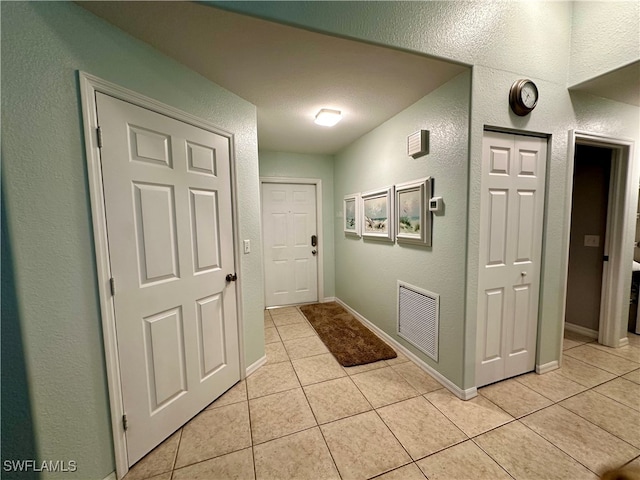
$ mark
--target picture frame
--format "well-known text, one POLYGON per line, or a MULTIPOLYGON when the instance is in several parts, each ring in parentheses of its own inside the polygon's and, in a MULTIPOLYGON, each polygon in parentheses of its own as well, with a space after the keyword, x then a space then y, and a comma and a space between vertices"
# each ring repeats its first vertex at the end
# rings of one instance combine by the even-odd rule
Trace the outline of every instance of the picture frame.
POLYGON ((395 233, 394 214, 394 210, 393 206, 394 202, 393 186, 386 188, 362 193, 361 198, 361 235, 364 237, 393 241, 395 233))
POLYGON ((429 209, 429 201, 432 195, 432 177, 427 177, 422 179, 400 184, 395 186, 395 203, 396 207, 395 216, 395 232, 398 243, 403 243, 427 246, 431 246, 432 240, 432 215, 429 209))
POLYGON ((344 195, 343 208, 343 229, 345 234, 361 237, 361 222, 360 218, 361 210, 361 200, 360 193, 344 195))

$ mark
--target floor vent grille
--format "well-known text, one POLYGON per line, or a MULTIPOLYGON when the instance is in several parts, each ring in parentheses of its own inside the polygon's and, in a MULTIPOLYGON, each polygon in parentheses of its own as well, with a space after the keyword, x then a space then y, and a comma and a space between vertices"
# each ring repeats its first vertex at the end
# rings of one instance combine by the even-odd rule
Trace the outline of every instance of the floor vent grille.
POLYGON ((398 334, 411 343, 431 358, 437 362, 438 358, 439 322, 439 295, 402 282, 398 282, 398 334))

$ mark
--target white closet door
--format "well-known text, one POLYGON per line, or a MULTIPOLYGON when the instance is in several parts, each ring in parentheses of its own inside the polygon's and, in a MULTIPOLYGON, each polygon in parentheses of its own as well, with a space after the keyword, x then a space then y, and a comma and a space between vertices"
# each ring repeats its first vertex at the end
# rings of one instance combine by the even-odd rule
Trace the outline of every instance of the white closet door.
POLYGON ((544 210, 544 196, 547 149, 546 139, 490 132, 485 132, 483 146, 481 190, 480 262, 478 298, 478 324, 476 385, 480 386, 534 370, 537 340, 538 304, 544 210))

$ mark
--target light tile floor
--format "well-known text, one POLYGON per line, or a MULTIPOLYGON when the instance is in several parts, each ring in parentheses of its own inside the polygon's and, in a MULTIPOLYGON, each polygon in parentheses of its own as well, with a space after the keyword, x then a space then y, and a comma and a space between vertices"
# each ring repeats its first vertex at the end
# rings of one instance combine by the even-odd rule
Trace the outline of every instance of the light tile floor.
POLYGON ((133 467, 125 480, 320 479, 360 479, 375 478, 383 480, 460 479, 595 479, 608 468, 632 463, 640 468, 640 336, 630 334, 630 346, 619 349, 605 348, 580 335, 565 332, 563 367, 544 375, 528 374, 481 388, 476 398, 462 402, 400 353, 397 359, 344 369, 339 365, 298 310, 293 307, 264 312, 267 364, 223 395, 133 467))

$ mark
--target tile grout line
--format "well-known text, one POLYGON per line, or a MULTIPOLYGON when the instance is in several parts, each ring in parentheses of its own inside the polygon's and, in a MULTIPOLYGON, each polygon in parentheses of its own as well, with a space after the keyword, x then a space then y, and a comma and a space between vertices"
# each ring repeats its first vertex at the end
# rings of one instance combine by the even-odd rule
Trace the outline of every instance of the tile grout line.
POLYGON ((172 463, 171 470, 170 480, 172 480, 175 472, 176 468, 175 468, 177 460, 178 452, 181 444, 184 425, 180 428, 178 442, 172 463))
MULTIPOLYGON (((300 386, 298 387, 302 390, 306 403, 312 414, 316 425, 307 429, 306 429, 279 437, 278 439, 282 438, 314 428, 317 428, 321 435, 335 469, 341 479, 342 478, 337 465, 329 447, 323 432, 321 428, 315 413, 312 408, 303 385, 300 380, 298 373, 293 365, 293 360, 289 359, 289 361, 300 386)), ((318 334, 313 329, 315 336, 318 334)), ((254 471, 256 475, 255 468, 254 466, 254 471)), ((305 321, 309 322, 305 318, 305 321)), ((308 338, 306 337, 300 337, 303 338, 308 338)), ((317 382, 320 383, 325 383, 323 382, 317 382)), ((286 345, 285 348, 286 351, 286 345)), ((255 458, 254 461, 255 464, 255 458)))
MULTIPOLYGON (((469 439, 475 445, 483 452, 492 460, 504 471, 505 471, 507 475, 513 479, 515 479, 515 477, 495 458, 480 445, 475 439, 479 437, 479 436, 484 434, 481 434, 469 439)), ((484 432, 487 433, 489 432, 484 432)))
POLYGON ((618 434, 609 431, 603 427, 595 423, 589 419, 583 416, 578 413, 571 410, 564 406, 559 403, 555 404, 561 408, 579 417, 590 424, 616 438, 632 447, 640 453, 640 448, 630 443, 626 440, 618 436, 618 434))
POLYGON ((257 478, 257 471, 255 457, 255 442, 253 436, 252 422, 251 420, 252 416, 251 412, 249 396, 249 391, 248 386, 246 386, 247 404, 248 417, 249 423, 250 444, 252 458, 254 478, 254 480, 257 478))
POLYGON ((561 448, 553 442, 531 428, 522 422, 520 422, 523 426, 548 443, 568 457, 575 461, 577 463, 582 466, 590 472, 591 472, 598 476, 598 473, 593 471, 592 469, 585 465, 583 463, 561 448))

